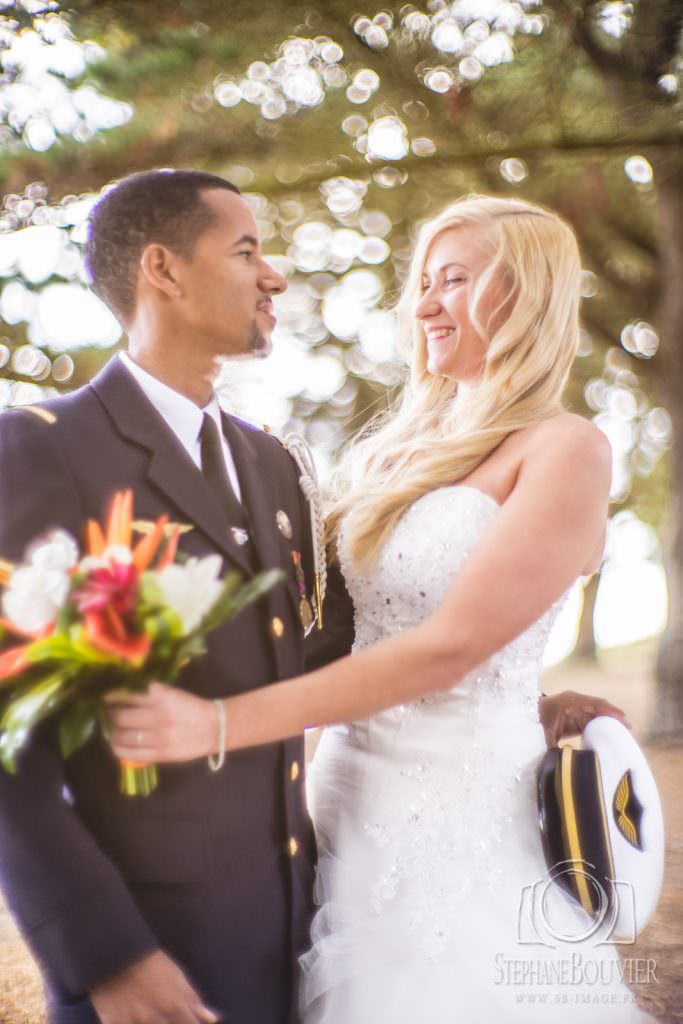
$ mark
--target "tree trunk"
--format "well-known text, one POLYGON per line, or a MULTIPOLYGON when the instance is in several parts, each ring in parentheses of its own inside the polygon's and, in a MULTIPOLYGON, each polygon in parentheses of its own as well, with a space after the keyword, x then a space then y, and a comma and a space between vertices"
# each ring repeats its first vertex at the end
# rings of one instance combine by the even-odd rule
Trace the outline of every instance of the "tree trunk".
POLYGON ((658 199, 660 296, 658 322, 661 344, 657 359, 662 393, 673 422, 673 448, 671 453, 672 489, 665 543, 665 560, 669 592, 669 613, 668 622, 660 647, 656 670, 658 688, 656 710, 650 737, 659 742, 680 741, 683 736, 683 405, 683 156, 653 156, 658 199))

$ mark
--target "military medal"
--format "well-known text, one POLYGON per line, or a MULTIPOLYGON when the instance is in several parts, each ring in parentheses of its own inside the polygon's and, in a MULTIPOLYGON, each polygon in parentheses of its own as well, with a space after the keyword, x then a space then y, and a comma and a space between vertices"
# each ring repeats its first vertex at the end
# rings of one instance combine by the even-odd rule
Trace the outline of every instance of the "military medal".
POLYGON ((297 586, 299 594, 299 613, 301 621, 305 631, 309 631, 314 621, 313 611, 306 594, 305 581, 301 561, 301 556, 300 552, 292 551, 291 556, 295 570, 297 586))
POLYGON ((291 522, 287 514, 282 510, 278 510, 276 514, 276 521, 278 528, 285 538, 289 540, 293 537, 293 532, 291 522))

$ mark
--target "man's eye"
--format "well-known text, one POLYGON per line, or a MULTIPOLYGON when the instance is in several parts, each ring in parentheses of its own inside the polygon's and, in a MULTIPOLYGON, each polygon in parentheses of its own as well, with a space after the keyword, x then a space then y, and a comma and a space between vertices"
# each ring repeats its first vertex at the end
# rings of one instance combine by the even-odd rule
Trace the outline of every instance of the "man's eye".
POLYGON ((243 256, 250 257, 254 255, 254 250, 244 250, 238 253, 238 254, 243 256))

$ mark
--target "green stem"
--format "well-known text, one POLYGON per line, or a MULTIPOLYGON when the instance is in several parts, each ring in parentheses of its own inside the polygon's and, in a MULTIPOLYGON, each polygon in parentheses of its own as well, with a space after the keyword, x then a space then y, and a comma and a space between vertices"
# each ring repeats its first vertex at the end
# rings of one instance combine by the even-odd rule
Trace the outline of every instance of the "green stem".
POLYGON ((146 765, 137 765, 130 762, 120 762, 120 789, 123 794, 130 797, 139 796, 148 796, 158 787, 158 774, 156 765, 152 764, 146 765))

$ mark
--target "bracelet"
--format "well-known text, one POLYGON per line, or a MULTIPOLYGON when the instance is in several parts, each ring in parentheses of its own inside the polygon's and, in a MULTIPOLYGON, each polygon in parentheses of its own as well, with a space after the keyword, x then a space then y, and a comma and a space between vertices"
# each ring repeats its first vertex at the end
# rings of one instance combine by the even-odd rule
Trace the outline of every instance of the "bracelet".
POLYGON ((222 700, 214 700, 213 702, 217 709, 219 724, 219 750, 218 755, 208 754, 208 763, 211 771, 216 772, 221 769, 225 761, 226 733, 226 716, 225 705, 222 700))

